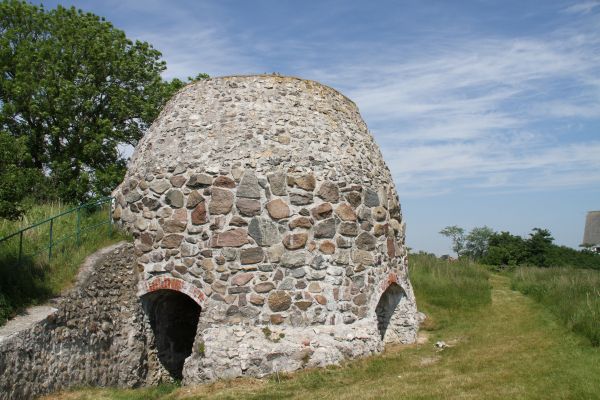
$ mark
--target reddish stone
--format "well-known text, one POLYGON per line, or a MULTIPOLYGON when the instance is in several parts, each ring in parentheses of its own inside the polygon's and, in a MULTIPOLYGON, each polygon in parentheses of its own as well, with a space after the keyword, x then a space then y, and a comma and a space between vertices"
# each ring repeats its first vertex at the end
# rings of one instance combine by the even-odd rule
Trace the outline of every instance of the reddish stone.
POLYGON ((264 258, 264 250, 260 247, 255 247, 253 248, 242 249, 240 253, 240 261, 242 265, 252 264, 256 264, 262 262, 264 258))
POLYGON ((367 297, 365 293, 361 293, 354 297, 353 302, 357 305, 365 305, 367 301, 367 297))
POLYGON ((339 199, 339 191, 338 186, 334 183, 330 181, 325 181, 319 188, 317 195, 324 200, 328 202, 336 203, 339 199))
POLYGON ((317 295, 314 296, 314 299, 321 305, 325 305, 327 304, 327 300, 325 296, 317 294, 317 295))
POLYGON ((287 249, 292 250, 298 249, 304 247, 307 241, 308 237, 307 233, 303 232, 301 233, 297 233, 287 234, 283 239, 283 244, 287 249))
POLYGON ((237 228, 228 231, 214 234, 211 240, 211 247, 240 247, 249 242, 247 232, 244 228, 237 228))
POLYGON ((224 176, 219 176, 214 180, 213 185, 217 187, 231 188, 235 188, 236 184, 234 180, 228 177, 224 176))
POLYGON ((186 181, 186 179, 184 176, 178 175, 179 176, 174 176, 170 178, 170 181, 171 185, 177 188, 181 188, 186 181))
POLYGON ((275 288, 275 285, 271 282, 261 282, 254 286, 254 290, 258 293, 265 293, 269 292, 275 288))
POLYGON ((303 228, 310 229, 312 226, 312 222, 310 218, 306 217, 298 217, 290 221, 289 225, 290 229, 294 229, 298 227, 303 228))
POLYGON ((162 225, 164 232, 169 233, 179 233, 184 231, 187 225, 187 223, 186 222, 182 222, 174 219, 170 219, 163 222, 162 225))
POLYGON ((294 178, 294 183, 299 187, 307 191, 312 191, 314 190, 316 185, 316 181, 314 175, 312 174, 307 174, 296 178, 294 178))
POLYGON ((317 282, 311 282, 308 287, 308 291, 312 293, 320 293, 322 290, 320 284, 317 282))
POLYGON ((186 274, 187 272, 187 268, 183 265, 176 265, 174 269, 181 274, 186 274))
POLYGON ((332 214, 332 207, 330 203, 323 203, 311 209, 311 213, 315 219, 319 220, 329 218, 332 214))
POLYGON ((234 226, 247 226, 248 224, 248 222, 246 220, 239 216, 233 216, 230 221, 229 224, 229 225, 234 226))
POLYGON ((266 207, 269 214, 273 219, 280 219, 289 217, 290 213, 290 210, 287 204, 283 200, 279 199, 274 199, 266 204, 266 207))
POLYGON ((254 275, 251 273, 240 273, 242 274, 237 274, 233 277, 231 283, 237 286, 242 286, 246 284, 252 279, 254 275))
POLYGON ((175 221, 183 222, 187 223, 187 218, 188 218, 187 214, 187 210, 183 208, 182 208, 174 210, 172 215, 172 219, 177 220, 175 221))
POLYGON ((357 217, 356 214, 353 209, 350 205, 346 203, 339 204, 336 208, 335 212, 341 220, 346 221, 356 221, 357 217))
POLYGON ((322 253, 330 255, 335 253, 336 247, 334 243, 330 241, 326 241, 322 242, 319 248, 319 249, 322 253))
POLYGON ((388 224, 375 224, 374 227, 374 234, 375 236, 379 236, 383 235, 387 232, 388 228, 388 224))
POLYGON ((265 300, 264 297, 261 296, 254 293, 251 293, 249 297, 249 302, 255 305, 263 305, 265 300))
POLYGON ((388 240, 387 241, 386 245, 387 249, 387 253, 390 258, 394 258, 396 256, 395 249, 395 242, 394 238, 390 237, 386 239, 388 240))
POLYGON ((288 309, 291 305, 291 297, 284 291, 275 291, 270 294, 268 298, 268 303, 271 310, 276 312, 279 311, 284 311, 288 309))
MULTIPOLYGON (((140 242, 135 245, 136 254, 139 258, 143 253, 146 253, 152 250, 152 245, 147 245, 143 243, 140 242)), ((138 261, 141 261, 141 259, 138 259, 138 261)))
POLYGON ((298 301, 294 303, 300 310, 305 311, 312 305, 312 301, 304 300, 300 301, 298 301))
POLYGON ((242 215, 252 217, 250 216, 255 216, 261 214, 261 204, 259 200, 252 199, 246 198, 238 198, 236 202, 236 206, 242 215))
POLYGON ((284 322, 284 318, 282 315, 278 314, 273 314, 271 315, 270 316, 270 320, 271 324, 275 324, 276 325, 280 324, 284 322))
POLYGON ((232 192, 228 190, 219 188, 212 188, 211 199, 209 206, 209 210, 211 214, 227 214, 230 212, 233 205, 234 196, 232 192))
POLYGON ((140 239, 141 243, 147 246, 152 246, 153 244, 153 235, 147 232, 143 232, 142 234, 141 232, 140 239))
POLYGON ((187 200, 186 207, 191 209, 195 207, 199 204, 205 201, 204 197, 196 190, 194 190, 187 196, 187 200))
POLYGON ((170 234, 165 236, 162 240, 161 245, 164 248, 168 248, 172 249, 173 248, 179 247, 183 239, 183 235, 174 234, 170 234))
POLYGON ((225 294, 227 286, 223 283, 219 281, 215 281, 211 286, 211 287, 213 290, 214 291, 221 294, 225 294))
POLYGON ((191 214, 191 220, 193 225, 199 225, 204 224, 208 222, 208 217, 206 211, 206 203, 204 202, 199 202, 194 209, 191 214))
POLYGON ((376 239, 374 236, 367 232, 363 232, 356 238, 355 243, 355 245, 358 249, 370 251, 374 250, 376 246, 376 239))
POLYGON ((360 205, 362 201, 362 197, 360 193, 355 191, 351 191, 345 195, 346 200, 354 207, 358 207, 360 205))

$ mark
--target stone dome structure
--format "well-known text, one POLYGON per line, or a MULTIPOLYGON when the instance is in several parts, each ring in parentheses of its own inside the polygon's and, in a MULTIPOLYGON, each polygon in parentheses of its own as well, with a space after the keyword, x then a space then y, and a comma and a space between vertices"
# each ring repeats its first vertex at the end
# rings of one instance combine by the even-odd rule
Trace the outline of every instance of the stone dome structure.
POLYGON ((136 147, 123 182, 115 191, 114 219, 134 235, 139 277, 138 292, 155 335, 154 341, 160 361, 171 375, 192 382, 244 375, 260 376, 274 372, 336 363, 345 358, 365 356, 382 350, 385 342, 414 342, 418 326, 415 300, 408 276, 403 222, 398 197, 388 169, 355 104, 340 93, 316 82, 288 77, 260 75, 213 78, 189 84, 173 97, 136 147))

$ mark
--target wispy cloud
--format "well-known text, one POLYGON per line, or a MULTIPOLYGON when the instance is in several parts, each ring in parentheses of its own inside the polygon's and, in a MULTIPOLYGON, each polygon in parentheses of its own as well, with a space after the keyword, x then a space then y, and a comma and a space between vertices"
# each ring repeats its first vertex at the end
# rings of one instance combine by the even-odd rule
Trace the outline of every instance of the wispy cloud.
MULTIPOLYGON (((475 35, 455 32, 446 36, 437 31, 411 40, 388 40, 381 43, 360 39, 342 40, 331 26, 319 26, 304 37, 270 35, 248 26, 242 31, 230 25, 221 8, 214 4, 191 13, 182 5, 172 7, 169 19, 159 30, 149 30, 144 24, 129 29, 130 34, 150 42, 163 51, 169 67, 166 77, 185 77, 201 72, 217 75, 270 72, 275 68, 280 72, 318 80, 339 89, 355 101, 375 134, 402 194, 415 197, 464 190, 520 190, 600 184, 600 131, 600 33, 597 29, 599 1, 583 1, 555 11, 569 16, 570 20, 541 35, 475 35)), ((160 12, 163 6, 157 3, 149 3, 146 13, 160 12)), ((119 7, 132 7, 130 2, 119 7)), ((310 21, 300 21, 310 27, 310 21)))
POLYGON ((593 11, 596 7, 600 6, 600 1, 583 1, 570 5, 563 10, 568 13, 577 14, 582 13, 587 14, 593 11))
POLYGON ((467 38, 444 44, 424 57, 416 56, 398 60, 393 56, 393 50, 369 57, 367 62, 358 60, 351 67, 333 73, 322 68, 314 71, 315 75, 345 90, 357 103, 376 136, 402 193, 409 196, 433 195, 467 189, 536 189, 600 184, 600 145, 599 141, 600 94, 597 78, 600 74, 599 35, 584 34, 573 29, 566 29, 543 38, 467 38), (569 135, 575 123, 580 126, 585 122, 589 134, 581 136, 569 135))

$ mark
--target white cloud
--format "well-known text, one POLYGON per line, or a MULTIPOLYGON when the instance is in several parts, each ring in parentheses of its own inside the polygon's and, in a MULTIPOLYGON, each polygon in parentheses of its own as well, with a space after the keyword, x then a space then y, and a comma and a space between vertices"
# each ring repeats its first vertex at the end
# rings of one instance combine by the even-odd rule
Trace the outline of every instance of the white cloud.
POLYGON ((392 50, 354 62, 352 66, 334 74, 324 69, 314 71, 314 75, 338 87, 355 100, 368 123, 373 129, 399 187, 409 196, 435 195, 461 189, 538 189, 544 187, 569 187, 600 183, 600 144, 580 136, 568 134, 575 125, 581 127, 585 120, 594 121, 596 129, 600 129, 600 99, 598 81, 600 70, 600 54, 597 50, 599 35, 584 35, 574 29, 566 29, 544 38, 499 39, 462 39, 439 47, 438 51, 427 51, 425 56, 404 57, 402 61, 396 60, 392 50))
MULTIPOLYGON (((600 37, 593 12, 600 2, 586 1, 561 10, 577 16, 576 20, 542 36, 514 37, 457 35, 429 40, 418 38, 413 42, 397 40, 379 44, 365 41, 327 42, 333 31, 326 27, 310 32, 310 39, 261 36, 247 26, 243 32, 229 27, 218 6, 206 7, 192 15, 182 6, 172 8, 173 22, 154 31, 129 29, 133 36, 150 42, 163 51, 169 67, 166 77, 185 77, 201 72, 217 75, 271 72, 271 68, 288 67, 280 72, 318 80, 339 89, 357 103, 366 121, 373 130, 401 191, 411 196, 437 195, 459 190, 531 190, 543 187, 569 187, 600 182, 598 133, 589 133, 591 122, 600 130, 600 37), (582 129, 587 130, 584 136, 577 135, 582 129)), ((160 12, 162 6, 152 2, 148 12, 160 12)))
POLYGON ((575 14, 587 14, 593 11, 593 9, 599 6, 600 6, 600 1, 584 1, 572 5, 564 9, 565 12, 575 14))

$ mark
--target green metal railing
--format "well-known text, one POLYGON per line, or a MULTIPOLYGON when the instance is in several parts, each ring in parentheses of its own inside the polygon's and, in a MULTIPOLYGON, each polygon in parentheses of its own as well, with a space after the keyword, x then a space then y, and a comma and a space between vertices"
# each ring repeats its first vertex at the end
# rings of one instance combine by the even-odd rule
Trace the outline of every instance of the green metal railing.
POLYGON ((48 252, 48 261, 50 262, 54 250, 61 244, 73 239, 77 246, 80 244, 84 233, 108 224, 108 235, 112 236, 112 217, 111 213, 113 197, 102 197, 58 214, 42 221, 38 222, 0 239, 0 246, 6 243, 11 239, 19 241, 18 248, 17 265, 20 266, 25 255, 33 257, 38 255, 46 251, 48 252), (24 247, 24 242, 28 233, 36 229, 44 228, 47 226, 48 230, 48 239, 47 244, 42 246, 31 253, 25 254, 24 247), (56 239, 55 235, 55 225, 62 219, 72 218, 75 213, 75 218, 73 231, 56 239), (107 204, 107 216, 98 222, 86 225, 85 220, 86 213, 96 210, 107 204))

